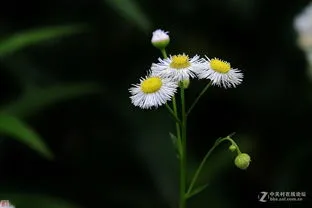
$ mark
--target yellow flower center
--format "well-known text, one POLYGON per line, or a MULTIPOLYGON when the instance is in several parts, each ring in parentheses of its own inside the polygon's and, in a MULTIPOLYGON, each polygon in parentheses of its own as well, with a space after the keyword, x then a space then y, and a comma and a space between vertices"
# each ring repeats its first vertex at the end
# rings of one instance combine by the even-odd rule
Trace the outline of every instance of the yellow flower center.
POLYGON ((225 61, 220 60, 220 59, 215 58, 210 60, 210 65, 213 70, 218 72, 221 73, 227 73, 231 68, 231 67, 230 63, 229 63, 225 61))
POLYGON ((172 57, 172 60, 170 64, 170 67, 176 69, 180 69, 189 67, 190 65, 189 59, 187 55, 176 55, 172 57))
POLYGON ((145 80, 141 83, 141 90, 145 93, 152 93, 156 92, 161 88, 162 84, 162 80, 158 77, 151 77, 145 80))

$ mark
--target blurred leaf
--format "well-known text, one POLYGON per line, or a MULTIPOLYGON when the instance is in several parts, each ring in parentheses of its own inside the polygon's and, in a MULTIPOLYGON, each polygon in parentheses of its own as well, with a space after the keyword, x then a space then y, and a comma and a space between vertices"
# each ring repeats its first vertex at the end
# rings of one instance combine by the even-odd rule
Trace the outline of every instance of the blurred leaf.
POLYGON ((17 100, 9 104, 1 109, 0 112, 2 112, 19 117, 23 117, 28 116, 35 113, 44 108, 52 104, 87 94, 99 92, 100 90, 99 86, 92 84, 59 84, 59 85, 42 88, 32 88, 27 91, 17 100))
POLYGON ((36 194, 0 194, 0 198, 2 199, 9 200, 12 205, 18 208, 18 207, 31 208, 37 207, 52 208, 81 208, 81 206, 76 205, 72 203, 66 201, 62 199, 44 195, 36 194))
POLYGON ((51 39, 58 38, 68 35, 75 34, 73 33, 81 32, 83 28, 81 25, 68 25, 66 26, 58 26, 50 27, 35 29, 14 34, 0 42, 0 56, 2 57, 6 55, 8 55, 24 48, 31 45, 46 41, 51 39))
POLYGON ((189 198, 201 192, 206 188, 207 188, 209 184, 204 184, 206 185, 202 185, 197 187, 190 193, 185 196, 187 198, 189 198))
POLYGON ((178 139, 173 133, 169 132, 169 135, 171 139, 173 146, 175 147, 178 152, 179 152, 178 139))
POLYGON ((177 138, 173 133, 169 132, 170 137, 174 146, 176 146, 177 142, 177 138))
POLYGON ((135 0, 105 0, 107 4, 108 4, 114 9, 122 16, 136 24, 137 26, 145 32, 148 32, 151 26, 151 24, 147 17, 146 16, 140 8, 140 7, 135 0))
POLYGON ((181 153, 181 148, 182 150, 181 144, 178 139, 173 133, 169 132, 169 135, 172 141, 174 147, 176 151, 176 156, 179 160, 181 153))
POLYGON ((22 121, 19 119, 13 116, 4 114, 0 114, 0 134, 3 134, 11 137, 25 144, 34 150, 38 152, 43 156, 48 159, 52 159, 53 157, 52 153, 47 147, 40 137, 39 135, 38 135, 32 130, 22 121))

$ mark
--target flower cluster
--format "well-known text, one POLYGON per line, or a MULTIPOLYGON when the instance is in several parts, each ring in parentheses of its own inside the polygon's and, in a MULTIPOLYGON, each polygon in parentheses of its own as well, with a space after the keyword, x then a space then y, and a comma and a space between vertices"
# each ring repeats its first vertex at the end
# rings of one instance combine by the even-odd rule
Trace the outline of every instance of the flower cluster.
MULTIPOLYGON (((158 107, 171 100, 174 95, 175 94, 180 83, 187 82, 191 79, 197 78, 210 80, 211 84, 214 85, 225 88, 235 87, 241 83, 244 75, 237 69, 231 67, 230 63, 217 58, 213 58, 211 59, 206 56, 202 58, 198 55, 191 57, 183 53, 182 54, 172 55, 168 57, 158 59, 158 63, 153 63, 150 68, 146 77, 141 79, 139 84, 133 85, 129 90, 131 94, 131 100, 134 105, 144 109, 149 109, 153 107, 158 107)), ((168 44, 170 40, 167 32, 160 30, 155 30, 151 41, 153 45, 163 51, 168 44)))
POLYGON ((151 40, 152 45, 161 51, 163 58, 158 58, 158 62, 152 64, 146 76, 140 79, 139 83, 132 86, 129 90, 131 94, 130 98, 133 104, 143 109, 157 108, 165 104, 169 112, 174 119, 176 128, 176 134, 169 133, 179 161, 180 180, 179 181, 179 208, 186 208, 186 200, 192 196, 202 191, 208 185, 195 187, 196 182, 205 162, 212 152, 221 142, 226 141, 231 142, 230 151, 238 153, 233 163, 238 167, 243 170, 247 169, 251 161, 250 155, 241 152, 238 146, 231 137, 233 134, 218 139, 215 143, 213 147, 209 150, 196 170, 188 185, 187 172, 187 119, 189 114, 200 98, 210 86, 216 86, 226 88, 234 88, 242 82, 243 76, 240 70, 232 67, 229 62, 224 61, 218 58, 208 58, 207 56, 201 57, 198 54, 192 57, 184 53, 167 56, 166 48, 170 41, 170 38, 167 32, 160 30, 155 30, 151 40), (185 89, 188 89, 191 79, 200 79, 209 80, 206 85, 198 96, 190 106, 186 108, 185 99, 185 89), (176 99, 176 94, 178 87, 180 91, 179 95, 181 99, 179 104, 176 99), (171 101, 172 106, 166 102, 171 101))

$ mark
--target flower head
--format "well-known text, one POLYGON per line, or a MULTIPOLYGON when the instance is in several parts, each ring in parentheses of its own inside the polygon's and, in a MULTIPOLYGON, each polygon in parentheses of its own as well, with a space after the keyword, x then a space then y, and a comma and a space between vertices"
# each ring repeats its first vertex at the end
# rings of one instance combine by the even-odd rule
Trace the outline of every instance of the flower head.
POLYGON ((159 57, 159 63, 155 64, 154 62, 152 65, 151 70, 156 74, 163 77, 167 77, 171 78, 176 81, 180 81, 187 80, 191 77, 191 78, 195 77, 195 75, 194 71, 201 70, 204 66, 204 60, 202 59, 197 55, 190 59, 187 55, 183 54, 178 54, 180 55, 169 56, 171 57, 164 59, 160 59, 159 57))
POLYGON ((164 78, 151 74, 143 78, 140 79, 140 83, 138 84, 133 85, 129 90, 132 96, 130 98, 135 106, 137 106, 143 109, 148 109, 154 107, 158 107, 164 104, 168 101, 171 100, 172 97, 176 91, 177 87, 177 83, 173 82, 169 79, 168 78, 164 78))
POLYGON ((163 49, 169 44, 170 40, 168 33, 169 32, 166 32, 160 29, 156 30, 153 33, 151 41, 154 46, 159 49, 163 49))
POLYGON ((231 66, 229 62, 224 61, 217 58, 210 59, 207 57, 206 66, 203 70, 197 70, 196 72, 197 76, 201 79, 209 79, 212 81, 212 85, 216 85, 220 87, 228 88, 235 87, 242 82, 243 74, 239 71, 241 70, 231 68, 231 66))

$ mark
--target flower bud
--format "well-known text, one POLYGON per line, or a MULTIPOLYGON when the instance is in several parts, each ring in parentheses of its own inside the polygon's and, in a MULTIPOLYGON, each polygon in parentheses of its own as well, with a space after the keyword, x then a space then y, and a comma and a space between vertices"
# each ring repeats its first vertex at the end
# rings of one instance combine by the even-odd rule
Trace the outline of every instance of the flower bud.
POLYGON ((153 32, 153 37, 152 35, 151 43, 157 48, 161 50, 167 48, 165 47, 169 44, 170 40, 170 39, 167 33, 169 33, 162 30, 158 29, 153 32))
POLYGON ((237 149, 235 145, 231 145, 230 147, 229 145, 229 149, 232 153, 233 152, 237 149))
POLYGON ((240 154, 236 156, 238 157, 236 157, 234 162, 237 167, 244 170, 247 169, 251 161, 251 159, 249 155, 245 153, 240 153, 240 154))
POLYGON ((190 80, 189 79, 185 79, 179 82, 179 87, 181 88, 184 87, 182 88, 187 89, 188 88, 190 84, 190 80))

